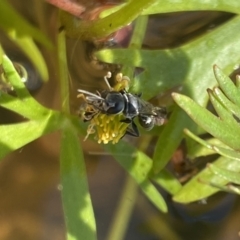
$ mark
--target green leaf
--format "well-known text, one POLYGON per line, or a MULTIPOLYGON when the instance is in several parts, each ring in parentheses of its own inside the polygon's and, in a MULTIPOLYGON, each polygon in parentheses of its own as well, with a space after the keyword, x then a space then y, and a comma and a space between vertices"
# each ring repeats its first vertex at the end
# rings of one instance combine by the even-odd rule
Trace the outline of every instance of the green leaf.
POLYGON ((153 176, 152 180, 163 188, 172 195, 177 194, 175 193, 179 192, 182 187, 181 183, 177 180, 175 176, 167 170, 165 169, 164 168, 161 172, 154 176, 153 176))
POLYGON ((215 142, 219 142, 218 143, 221 141, 215 141, 218 140, 214 138, 208 139, 204 141, 200 138, 199 138, 187 129, 184 129, 184 133, 189 136, 196 141, 193 142, 192 140, 190 147, 188 144, 187 147, 187 155, 191 160, 195 160, 193 159, 203 156, 207 156, 212 154, 216 154, 216 150, 215 152, 212 147, 215 142), (203 145, 200 145, 201 144, 203 145))
POLYGON ((5 75, 10 84, 12 85, 16 93, 19 98, 28 98, 26 97, 32 98, 25 86, 16 70, 11 61, 6 55, 3 55, 2 64, 4 72, 5 75))
POLYGON ((9 58, 5 55, 3 55, 2 64, 4 70, 5 76, 9 82, 13 87, 15 92, 16 92, 18 98, 15 98, 7 95, 3 93, 0 95, 0 99, 1 101, 0 105, 10 110, 12 110, 20 114, 20 116, 22 111, 22 115, 28 118, 39 120, 42 116, 44 117, 49 114, 49 110, 44 107, 37 102, 30 94, 26 88, 15 68, 9 58))
POLYGON ((65 219, 67 228, 67 239, 74 239, 78 240, 81 239, 96 240, 96 229, 94 215, 92 205, 88 188, 87 177, 82 151, 80 145, 75 129, 71 127, 71 123, 66 123, 66 124, 62 132, 61 145, 60 161, 61 171, 62 197, 64 212, 65 219))
POLYGON ((174 93, 175 94, 172 94, 175 101, 192 119, 194 121, 204 129, 212 135, 217 138, 224 143, 232 148, 237 150, 240 149, 240 138, 239 140, 240 129, 239 127, 237 128, 226 122, 224 122, 211 113, 206 109, 202 107, 196 103, 191 99, 183 95, 174 93))
POLYGON ((213 150, 217 153, 221 155, 230 159, 231 159, 235 160, 240 161, 240 152, 232 150, 232 149, 225 148, 217 146, 213 146, 213 150))
MULTIPOLYGON (((212 171, 210 169, 206 168, 203 170, 197 175, 184 185, 180 191, 176 194, 173 196, 173 200, 180 203, 188 203, 202 199, 212 195, 220 190, 219 188, 212 187, 211 184, 219 186, 223 186, 229 182, 229 181, 217 175, 213 175, 212 171)), ((230 160, 229 159, 224 157, 220 157, 219 159, 214 162, 214 165, 220 168, 236 172, 240 172, 240 165, 238 161, 234 161, 230 160)))
POLYGON ((192 1, 184 0, 170 0, 166 1, 157 1, 149 7, 145 9, 144 10, 142 14, 149 14, 164 13, 169 12, 190 11, 204 11, 202 10, 211 11, 217 11, 230 12, 240 14, 240 5, 238 0, 220 0, 222 1, 216 0, 207 1, 197 0, 190 0, 192 1))
MULTIPOLYGON (((126 49, 102 50, 96 53, 97 58, 104 62, 121 64, 125 64, 129 66, 134 66, 143 68, 144 70, 134 81, 132 90, 135 92, 142 92, 145 99, 148 99, 160 93, 181 85, 181 92, 188 95, 201 105, 206 106, 208 99, 206 89, 215 86, 216 82, 212 72, 211 66, 217 63, 223 68, 227 69, 227 72, 230 73, 235 65, 235 63, 240 61, 240 57, 235 53, 238 51, 240 34, 239 28, 240 22, 240 17, 236 17, 225 24, 197 39, 179 48, 168 50, 140 50, 126 49), (231 34, 234 31, 234 35, 231 34)), ((155 150, 154 163, 154 172, 157 173, 165 166, 181 141, 183 136, 182 132, 184 128, 188 127, 193 128, 194 124, 185 113, 178 108, 174 108, 168 122, 164 128, 159 139, 155 150), (171 137, 169 143, 166 147, 166 138, 171 137)))
POLYGON ((5 125, 0 125, 0 131, 1 135, 0 140, 0 159, 1 159, 9 153, 24 146, 25 145, 42 136, 56 130, 56 129, 60 126, 54 123, 58 122, 58 117, 57 115, 52 113, 52 114, 47 115, 45 119, 42 118, 38 121, 32 120, 34 121, 29 121, 21 123, 5 125))
POLYGON ((131 0, 125 4, 117 11, 112 13, 106 17, 99 19, 88 21, 83 20, 79 20, 69 14, 65 12, 61 12, 61 22, 65 29, 68 36, 87 40, 92 40, 98 38, 102 38, 107 36, 113 33, 127 25, 137 18, 144 9, 149 7, 155 0, 131 0))
POLYGON ((216 87, 216 88, 213 89, 213 93, 214 95, 221 104, 229 111, 233 114, 240 119, 240 107, 239 107, 230 101, 223 93, 220 89, 216 87))
POLYGON ((27 104, 30 102, 24 100, 27 100, 25 99, 21 100, 5 93, 1 93, 0 96, 0 106, 4 108, 19 114, 28 119, 36 120, 40 120, 40 119, 43 115, 47 115, 49 113, 48 110, 41 108, 42 107, 39 108, 40 105, 37 105, 37 107, 34 112, 31 107, 36 107, 36 105, 30 104, 31 105, 27 104))
POLYGON ((0 27, 7 32, 14 30, 15 30, 17 35, 20 37, 26 36, 30 36, 40 43, 44 44, 45 46, 50 47, 52 46, 50 42, 47 38, 41 31, 29 24, 28 20, 27 22, 17 11, 16 12, 6 0, 1 0, 0 3, 1 14, 0 15, 0 27))
POLYGON ((30 36, 19 36, 17 35, 15 30, 13 30, 8 32, 8 35, 11 40, 16 43, 25 54, 30 60, 39 73, 43 81, 47 81, 49 77, 48 74, 48 70, 44 59, 39 49, 30 36))
MULTIPOLYGON (((157 143, 156 143, 153 157, 153 161, 152 174, 156 174, 165 167, 172 155, 174 151, 179 145, 181 141, 183 134, 182 128, 183 129, 187 120, 188 121, 189 121, 186 115, 182 115, 182 111, 179 107, 178 109, 175 108, 167 124, 168 126, 163 131, 158 139, 157 143), (168 140, 168 144, 166 144, 166 139, 168 140), (175 129, 175 131, 172 130, 175 129)), ((193 124, 191 123, 190 122, 188 127, 189 127, 193 124)))
POLYGON ((213 164, 208 164, 209 169, 215 173, 217 175, 223 178, 229 182, 237 184, 240 184, 240 174, 239 172, 226 170, 222 168, 220 168, 216 166, 213 164))
POLYGON ((64 33, 63 31, 58 34, 58 60, 59 76, 59 80, 61 88, 61 93, 62 111, 66 113, 70 113, 69 91, 69 75, 67 62, 66 49, 66 40, 65 31, 64 33))
POLYGON ((176 49, 166 50, 148 50, 126 49, 107 49, 101 50, 96 53, 97 58, 104 62, 120 64, 135 67, 142 67, 144 70, 137 78, 132 89, 135 92, 142 92, 145 99, 149 99, 162 92, 177 86, 182 86, 182 92, 190 95, 195 100, 202 105, 206 103, 208 99, 206 89, 215 86, 217 84, 210 67, 217 61, 222 68, 227 67, 231 72, 235 62, 240 61, 240 57, 235 54, 238 48, 238 41, 240 34, 233 37, 235 38, 225 37, 233 31, 237 31, 240 21, 240 17, 237 17, 226 24, 196 40, 176 49), (204 56, 205 61, 201 61, 204 56), (232 59, 230 64, 228 59, 232 59), (231 48, 229 51, 229 45, 231 48))
MULTIPOLYGON (((193 139, 197 142, 201 144, 204 148, 209 150, 210 151, 203 150, 199 152, 201 153, 196 154, 195 152, 195 157, 204 156, 215 153, 217 153, 224 157, 235 160, 240 160, 240 153, 230 148, 229 148, 218 140, 219 139, 212 139, 205 141, 197 136, 187 129, 184 129, 185 134, 192 138, 193 139), (206 154, 203 154, 204 153, 206 154)), ((193 154, 194 150, 197 151, 194 148, 190 150, 190 154, 193 154)))
POLYGON ((110 145, 104 146, 114 157, 119 163, 133 178, 136 181, 143 192, 152 203, 160 210, 164 212, 168 210, 165 202, 161 195, 154 185, 151 182, 148 176, 149 171, 152 165, 152 161, 142 152, 136 150, 128 144, 124 142, 120 142, 116 145, 110 145))
POLYGON ((214 68, 214 73, 220 87, 226 96, 234 103, 238 106, 240 106, 240 93, 239 89, 235 86, 231 79, 225 74, 215 65, 214 68))
POLYGON ((227 125, 229 125, 233 127, 234 128, 238 129, 239 127, 239 125, 236 120, 233 116, 230 110, 226 109, 218 100, 215 94, 209 89, 208 91, 210 99, 211 102, 218 115, 223 122, 227 125))
MULTIPOLYGON (((142 15, 146 15, 163 13, 174 12, 198 11, 217 11, 230 12, 240 14, 240 10, 239 9, 240 5, 238 1, 236 0, 229 0, 231 1, 223 0, 224 1, 214 0, 209 1, 195 0, 190 1, 186 0, 169 0, 167 1, 156 1, 151 5, 147 8, 143 9, 142 15)), ((102 13, 101 12, 101 17, 109 15, 110 13, 118 11, 119 9, 123 7, 122 5, 118 5, 116 6, 106 10, 102 13)))

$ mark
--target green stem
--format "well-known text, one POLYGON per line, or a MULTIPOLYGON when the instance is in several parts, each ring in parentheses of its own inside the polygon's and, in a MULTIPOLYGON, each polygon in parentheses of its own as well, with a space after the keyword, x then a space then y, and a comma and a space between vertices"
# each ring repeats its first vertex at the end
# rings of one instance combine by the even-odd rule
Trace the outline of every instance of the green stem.
POLYGON ((74 17, 68 13, 64 12, 61 12, 61 22, 65 29, 68 36, 70 37, 83 39, 90 40, 98 38, 103 38, 109 35, 127 25, 137 18, 141 13, 145 9, 152 5, 156 0, 132 0, 124 5, 121 9, 115 12, 104 18, 90 21, 85 21, 79 20, 74 17))
POLYGON ((107 240, 112 240, 112 239, 116 240, 120 240, 124 239, 125 233, 128 226, 129 221, 131 217, 132 211, 134 207, 138 193, 138 188, 136 182, 129 176, 128 176, 125 183, 123 190, 123 193, 119 202, 118 208, 117 209, 108 235, 107 240))
POLYGON ((66 113, 70 113, 69 104, 69 92, 68 73, 67 63, 66 54, 66 49, 65 36, 65 32, 63 31, 61 31, 58 36, 58 59, 59 71, 59 75, 61 94, 62 111, 66 113))
MULTIPOLYGON (((136 21, 135 24, 134 30, 128 47, 130 49, 141 49, 143 40, 144 40, 146 29, 148 21, 148 16, 139 16, 136 21)), ((133 66, 124 65, 122 69, 122 72, 131 79, 133 79, 134 74, 134 70, 133 66)), ((134 81, 133 84, 131 85, 134 85, 134 81)))

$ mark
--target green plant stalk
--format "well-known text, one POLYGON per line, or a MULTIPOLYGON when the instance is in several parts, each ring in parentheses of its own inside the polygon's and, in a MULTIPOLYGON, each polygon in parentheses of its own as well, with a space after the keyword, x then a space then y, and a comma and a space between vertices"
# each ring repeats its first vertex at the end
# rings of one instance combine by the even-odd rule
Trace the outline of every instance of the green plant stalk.
MULTIPOLYGON (((128 49, 141 49, 144 38, 145 37, 146 29, 148 21, 148 16, 139 16, 136 21, 130 42, 128 46, 128 49)), ((134 79, 134 73, 135 69, 134 66, 124 65, 123 64, 122 70, 123 74, 127 76, 131 79, 132 83, 131 81, 130 85, 134 85, 137 84, 135 80, 134 79)))
MULTIPOLYGON (((127 176, 126 182, 122 192, 121 198, 119 202, 118 208, 115 214, 114 219, 107 238, 109 240, 113 239, 118 240, 124 239, 125 233, 136 201, 137 195, 138 190, 136 182, 129 176, 127 176)), ((137 49, 141 48, 143 39, 145 35, 147 23, 149 18, 144 16, 137 18, 132 36, 128 48, 133 48, 137 49)), ((134 66, 130 66, 123 65, 122 71, 124 75, 126 75, 133 81, 134 70, 134 66)), ((146 149, 147 145, 142 145, 141 149, 146 149)), ((146 142, 142 142, 142 144, 146 144, 146 142)))
POLYGON ((116 211, 114 215, 115 215, 111 225, 110 230, 106 239, 108 240, 112 240, 112 239, 116 240, 120 240, 125 239, 125 235, 128 225, 130 219, 132 214, 133 209, 135 205, 137 196, 138 196, 138 188, 136 182, 128 175, 126 179, 125 185, 124 185, 121 197, 116 211))
POLYGON ((88 40, 93 40, 106 37, 120 29, 130 23, 134 20, 140 15, 142 11, 150 6, 156 1, 154 0, 132 0, 127 3, 118 11, 111 14, 104 18, 90 21, 83 20, 79 20, 68 13, 64 12, 61 12, 61 22, 65 29, 66 33, 69 37, 78 38, 88 40))
POLYGON ((62 125, 61 147, 60 156, 61 181, 62 187, 62 191, 61 191, 64 213, 65 220, 67 228, 67 240, 79 240, 81 239, 96 240, 96 226, 88 185, 87 175, 82 151, 77 134, 78 127, 76 125, 76 118, 72 118, 69 116, 70 112, 69 97, 69 89, 68 74, 66 53, 65 32, 59 32, 58 41, 58 50, 59 74, 61 94, 62 110, 65 116, 65 120, 62 125))
POLYGON ((58 34, 58 55, 59 73, 59 77, 61 89, 60 91, 61 97, 62 107, 62 111, 68 114, 70 113, 69 95, 69 91, 68 72, 67 64, 66 51, 65 33, 66 32, 62 31, 58 34))

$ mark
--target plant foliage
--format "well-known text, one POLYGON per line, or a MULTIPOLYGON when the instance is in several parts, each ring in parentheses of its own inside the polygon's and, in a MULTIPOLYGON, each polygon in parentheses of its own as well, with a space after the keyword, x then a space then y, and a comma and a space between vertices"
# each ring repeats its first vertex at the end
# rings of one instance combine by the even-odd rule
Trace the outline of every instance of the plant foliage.
MULTIPOLYGON (((144 50, 140 48, 141 40, 136 48, 132 45, 127 49, 105 49, 97 52, 96 57, 101 61, 113 64, 121 64, 132 68, 140 67, 145 70, 134 79, 131 90, 137 92, 143 92, 143 98, 148 99, 163 91, 171 89, 177 86, 181 86, 181 94, 174 94, 174 99, 180 107, 174 106, 167 124, 162 128, 157 141, 152 159, 144 153, 145 147, 136 148, 123 141, 116 145, 106 145, 106 149, 135 181, 142 191, 159 211, 167 212, 167 205, 157 187, 158 185, 170 193, 175 201, 185 203, 196 201, 211 195, 220 189, 212 186, 222 186, 229 182, 239 183, 238 173, 240 169, 239 161, 239 121, 240 116, 239 79, 236 86, 215 67, 215 74, 220 87, 212 88, 216 85, 211 66, 217 63, 226 74, 230 74, 236 63, 240 62, 240 57, 238 53, 240 34, 240 16, 235 16, 225 24, 184 45, 174 49, 158 50, 144 50), (221 155, 213 164, 203 170, 183 187, 178 180, 164 168, 184 137, 183 131, 186 127, 196 134, 187 133, 208 149, 198 153, 192 148, 187 149, 192 156, 198 156, 207 152, 207 154, 217 153, 221 155), (196 136, 203 132, 191 119, 216 138, 205 142, 196 136), (205 110, 209 97, 219 117, 205 110), (214 183, 211 186, 202 182, 214 183), (127 157, 120 154, 124 151, 127 157)), ((57 47, 62 103, 62 109, 58 111, 46 108, 37 102, 28 92, 11 62, 1 48, 0 53, 0 63, 3 69, 5 78, 13 88, 14 95, 0 91, 0 106, 16 113, 23 117, 21 122, 13 124, 0 124, 0 153, 1 159, 9 153, 46 134, 60 130, 62 134, 60 160, 61 170, 62 198, 67 230, 68 239, 96 239, 96 226, 88 186, 83 156, 77 135, 85 135, 86 129, 79 121, 77 117, 70 114, 68 97, 69 93, 68 87, 66 53, 64 37, 64 32, 59 34, 57 47)), ((140 32, 145 32, 147 16, 151 14, 182 11, 217 10, 240 14, 240 4, 238 0, 190 1, 185 0, 151 1, 145 1, 131 0, 124 4, 104 12, 101 19, 94 21, 83 21, 75 25, 76 21, 72 16, 63 14, 62 21, 67 35, 77 38, 90 39, 106 36, 136 19, 136 24, 143 21, 138 27, 140 32)), ((41 31, 33 26, 8 4, 6 0, 1 0, 0 7, 0 26, 13 42, 14 41, 31 60, 44 80, 48 79, 47 67, 41 54, 33 39, 47 47, 53 47, 41 31)), ((193 146, 193 141, 187 137, 188 146, 193 146)), ((137 37, 133 36, 132 43, 137 42, 137 37)))

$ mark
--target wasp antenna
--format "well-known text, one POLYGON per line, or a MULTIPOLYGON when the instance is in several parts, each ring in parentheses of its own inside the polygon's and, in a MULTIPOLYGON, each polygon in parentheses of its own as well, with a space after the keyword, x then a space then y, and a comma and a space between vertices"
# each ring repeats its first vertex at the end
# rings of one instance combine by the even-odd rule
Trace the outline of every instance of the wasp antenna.
POLYGON ((111 78, 112 74, 110 71, 108 71, 105 77, 107 78, 111 78))
POLYGON ((95 98, 99 99, 104 100, 103 98, 98 95, 92 93, 81 89, 78 89, 77 91, 84 94, 95 97, 95 98))
POLYGON ((111 78, 112 75, 110 71, 106 73, 108 74, 105 76, 104 77, 105 82, 111 92, 113 89, 110 85, 108 79, 111 78))

